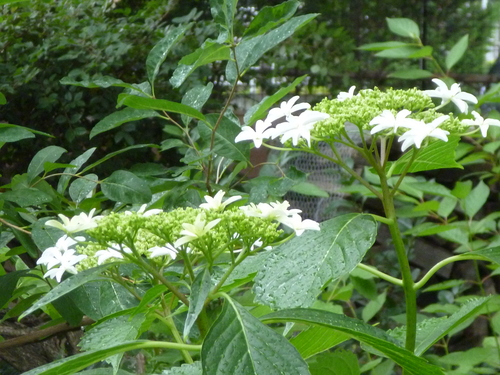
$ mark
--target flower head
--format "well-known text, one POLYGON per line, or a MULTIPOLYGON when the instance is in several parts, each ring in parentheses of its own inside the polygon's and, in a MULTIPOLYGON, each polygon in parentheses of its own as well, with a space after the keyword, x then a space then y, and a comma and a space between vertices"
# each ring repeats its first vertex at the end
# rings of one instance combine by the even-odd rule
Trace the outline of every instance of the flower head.
POLYGON ((97 221, 103 216, 97 216, 93 217, 95 210, 95 208, 90 211, 88 215, 83 212, 75 216, 70 219, 64 215, 60 214, 58 215, 62 222, 62 223, 56 220, 49 220, 44 224, 50 226, 63 230, 67 233, 73 233, 83 231, 97 227, 97 221))
POLYGON ((203 218, 202 220, 202 214, 198 214, 193 224, 185 223, 181 224, 183 229, 180 233, 182 235, 174 244, 174 248, 177 248, 182 245, 201 237, 218 224, 222 220, 219 218, 214 220, 207 223, 203 218))
POLYGON ((448 115, 444 115, 437 118, 432 122, 427 124, 423 121, 419 121, 417 125, 413 126, 397 140, 400 142, 403 142, 402 147, 403 152, 408 148, 414 144, 419 149, 424 139, 428 137, 432 137, 440 139, 446 142, 448 141, 447 134, 448 136, 449 132, 437 127, 450 118, 448 115))
POLYGON ((167 245, 163 247, 155 246, 151 248, 148 250, 151 254, 150 255, 151 258, 156 257, 168 255, 171 259, 175 259, 177 255, 177 251, 173 245, 169 244, 167 244, 167 245))
POLYGON ((407 116, 411 114, 411 111, 404 109, 397 113, 395 117, 391 110, 385 110, 378 116, 372 119, 369 125, 375 125, 371 130, 371 134, 375 134, 382 131, 387 129, 391 129, 394 134, 397 132, 398 127, 410 128, 419 122, 413 119, 407 118, 407 116))
POLYGON ((277 125, 275 131, 272 136, 273 139, 281 135, 281 142, 283 143, 292 138, 292 143, 295 147, 298 144, 299 138, 305 138, 310 147, 310 132, 318 121, 324 120, 330 117, 328 114, 316 111, 306 110, 298 116, 292 116, 288 117, 286 122, 283 122, 277 125))
MULTIPOLYGON (((116 250, 114 247, 119 247, 115 244, 105 250, 100 250, 95 253, 95 256, 99 257, 97 262, 99 266, 100 265, 104 263, 107 259, 114 258, 119 259, 123 259, 123 255, 121 251, 116 250)), ((126 247, 122 249, 124 253, 131 254, 132 250, 126 247)))
POLYGON ((199 207, 209 210, 221 211, 228 205, 239 200, 243 197, 239 195, 231 197, 222 202, 222 199, 225 193, 225 192, 221 190, 213 197, 206 195, 205 198, 206 203, 201 203, 199 207))
POLYGON ((241 132, 235 137, 235 142, 240 142, 246 140, 252 140, 256 148, 259 148, 262 144, 263 140, 270 138, 274 131, 274 129, 267 129, 273 124, 266 120, 258 120, 255 125, 255 131, 252 127, 246 126, 243 127, 241 132))
POLYGON ((300 96, 294 96, 287 102, 282 102, 279 108, 274 108, 270 110, 266 119, 267 122, 271 123, 279 118, 284 117, 288 120, 294 112, 301 110, 309 109, 311 104, 303 103, 295 104, 299 97, 300 96))
POLYGON ((345 100, 353 98, 355 96, 354 93, 356 86, 351 86, 348 92, 340 92, 337 96, 337 100, 340 101, 345 101, 345 100))
POLYGON ((462 92, 459 84, 454 82, 450 88, 447 87, 446 83, 439 79, 436 78, 432 80, 438 87, 434 90, 425 90, 424 93, 431 97, 441 98, 441 105, 444 105, 451 101, 456 105, 460 112, 464 113, 468 113, 468 105, 466 102, 477 104, 478 102, 476 97, 470 93, 462 92))
POLYGON ((309 219, 302 220, 300 215, 295 214, 291 216, 284 219, 282 223, 290 228, 294 231, 297 236, 300 236, 306 230, 315 230, 320 231, 319 223, 309 219))
POLYGON ((472 115, 474 116, 474 120, 468 119, 462 120, 462 123, 466 125, 473 126, 479 126, 482 135, 485 137, 487 136, 487 132, 489 128, 489 126, 500 126, 500 121, 496 119, 484 119, 478 112, 474 111, 472 111, 472 115))

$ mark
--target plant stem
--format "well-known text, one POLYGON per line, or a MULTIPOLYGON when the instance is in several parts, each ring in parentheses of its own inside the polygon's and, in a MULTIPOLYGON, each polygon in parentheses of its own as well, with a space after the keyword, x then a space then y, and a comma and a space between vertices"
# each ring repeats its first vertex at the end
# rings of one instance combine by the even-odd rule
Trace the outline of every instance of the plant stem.
POLYGON ((366 265, 362 263, 358 263, 357 267, 370 273, 378 277, 391 283, 399 286, 403 286, 403 282, 399 279, 386 274, 380 271, 374 267, 366 265))
POLYGON ((399 227, 397 223, 397 219, 394 205, 393 196, 389 187, 386 176, 384 171, 379 168, 377 170, 379 175, 383 194, 383 203, 385 214, 387 219, 392 220, 392 222, 387 224, 391 235, 397 256, 402 278, 402 285, 405 293, 406 315, 406 337, 405 348, 409 351, 413 353, 415 349, 416 341, 417 308, 416 299, 416 291, 415 289, 408 258, 399 227))

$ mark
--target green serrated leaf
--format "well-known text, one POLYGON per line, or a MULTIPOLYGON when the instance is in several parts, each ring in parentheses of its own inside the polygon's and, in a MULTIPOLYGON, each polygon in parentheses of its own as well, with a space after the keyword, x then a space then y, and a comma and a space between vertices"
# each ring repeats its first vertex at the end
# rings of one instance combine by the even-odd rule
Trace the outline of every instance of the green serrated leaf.
POLYGON ((56 146, 49 146, 39 151, 35 156, 34 156, 29 165, 27 170, 28 180, 30 182, 39 174, 44 171, 44 166, 45 162, 53 162, 57 161, 66 150, 64 148, 56 146))
MULTIPOLYGON (((213 83, 209 82, 206 86, 197 86, 189 90, 183 97, 181 101, 182 104, 189 106, 196 109, 196 110, 200 110, 209 98, 212 92, 213 87, 213 83)), ((191 117, 186 115, 181 115, 183 123, 187 126, 191 120, 191 117)))
POLYGON ((419 26, 413 20, 406 18, 386 18, 387 23, 390 31, 398 35, 414 39, 420 39, 420 33, 419 26))
POLYGON ((333 330, 333 329, 321 326, 310 326, 309 328, 301 332, 296 336, 290 339, 290 343, 294 345, 304 359, 306 359, 331 348, 351 338, 350 336, 344 333, 333 330))
POLYGON ((91 156, 92 156, 96 149, 95 147, 89 149, 71 161, 70 164, 75 166, 71 167, 65 169, 62 176, 60 177, 57 188, 57 193, 63 194, 67 187, 72 174, 76 174, 83 164, 85 164, 91 156))
POLYGON ((183 334, 184 340, 187 340, 191 329, 203 308, 205 304, 206 298, 207 298, 212 286, 212 280, 209 269, 205 268, 204 270, 197 275, 191 287, 191 292, 189 298, 190 303, 184 326, 183 334))
POLYGON ((0 199, 7 201, 13 202, 22 207, 35 206, 39 206, 44 203, 47 203, 53 200, 52 196, 36 188, 21 188, 15 190, 9 191, 5 193, 0 194, 0 199))
POLYGON ((113 113, 105 117, 96 124, 92 129, 90 133, 89 138, 90 139, 99 134, 110 130, 120 126, 125 123, 140 120, 146 118, 156 117, 160 117, 159 113, 153 110, 145 109, 126 108, 124 109, 113 113))
POLYGON ((304 375, 309 374, 307 365, 296 350, 284 337, 262 323, 254 317, 243 307, 231 299, 226 299, 222 311, 208 333, 203 343, 201 355, 204 375, 235 375, 256 375, 260 374, 273 375, 293 375, 297 374, 304 375))
POLYGON ((98 176, 94 174, 88 174, 74 180, 71 184, 69 188, 69 194, 71 198, 74 202, 78 204, 88 197, 88 196, 96 187, 98 183, 98 176))
POLYGON ((84 284, 99 278, 98 274, 102 271, 110 267, 113 263, 109 263, 94 268, 88 269, 70 277, 59 284, 51 290, 20 316, 21 319, 29 314, 59 298, 62 296, 67 294, 84 284))
POLYGON ((315 357, 313 361, 309 365, 309 369, 312 375, 360 375, 360 370, 357 356, 353 352, 343 351, 337 351, 335 352, 323 353, 315 357))
POLYGON ((470 192, 464 199, 459 202, 466 215, 470 218, 474 217, 485 204, 490 194, 490 188, 481 180, 470 192))
POLYGON ((164 38, 163 38, 152 48, 147 57, 146 62, 146 67, 148 79, 152 87, 154 88, 154 82, 159 71, 160 67, 165 60, 171 48, 177 44, 184 34, 193 24, 186 24, 173 28, 169 28, 166 33, 164 38))
MULTIPOLYGON (((458 168, 463 169, 463 167, 455 161, 455 150, 459 142, 460 138, 456 136, 450 136, 447 142, 439 141, 433 141, 420 150, 416 158, 412 163, 408 171, 411 173, 430 170, 448 168, 458 168)), ((399 174, 406 168, 406 164, 411 160, 413 150, 406 153, 396 161, 396 164, 393 170, 393 174, 399 174)))
POLYGON ((406 70, 402 70, 394 72, 389 74, 388 77, 392 78, 405 79, 411 80, 414 79, 421 79, 428 78, 433 76, 433 73, 429 71, 420 69, 404 69, 406 70))
POLYGON ((204 45, 191 54, 184 57, 180 60, 178 66, 171 77, 170 82, 175 88, 179 87, 191 73, 199 67, 217 61, 222 61, 229 60, 231 50, 228 45, 211 42, 205 42, 204 45))
POLYGON ((448 71, 462 58, 468 47, 469 38, 468 34, 466 34, 452 47, 446 57, 445 62, 446 67, 448 71))
POLYGON ((141 97, 134 95, 124 94, 120 94, 119 99, 123 104, 136 109, 146 109, 159 110, 163 111, 183 114, 200 120, 204 120, 205 116, 197 110, 189 106, 183 104, 160 99, 156 99, 141 97))
POLYGON ((200 361, 197 361, 191 364, 184 364, 179 367, 173 367, 167 370, 163 371, 164 372, 160 375, 202 375, 202 366, 200 361))
MULTIPOLYGON (((240 74, 243 74, 260 59, 262 55, 292 35, 295 31, 309 22, 319 14, 309 14, 304 16, 293 17, 280 26, 263 35, 260 35, 253 38, 242 40, 236 48, 236 57, 240 74)), ((234 82, 236 78, 236 67, 233 61, 229 61, 226 70, 226 77, 229 82, 234 82)))
POLYGON ((275 6, 267 6, 263 7, 251 22, 250 24, 243 34, 243 38, 249 38, 264 34, 270 30, 282 24, 294 15, 298 7, 299 2, 295 0, 290 0, 275 6))
MULTIPOLYGON (((229 158, 236 161, 244 161, 249 162, 250 152, 250 145, 247 143, 235 143, 234 140, 241 130, 240 126, 231 119, 224 116, 221 120, 216 130, 213 151, 219 155, 229 158)), ((206 118, 208 124, 203 122, 199 122, 197 130, 198 129, 200 136, 207 140, 211 140, 213 129, 218 119, 218 114, 209 114, 206 118)))
MULTIPOLYGON (((82 351, 105 349, 119 342, 135 340, 139 334, 140 327, 147 317, 143 314, 139 314, 132 317, 127 315, 121 316, 107 320, 93 327, 85 333, 80 342, 79 345, 82 351)), ((106 362, 110 363, 116 371, 123 356, 123 352, 119 354, 116 354, 106 359, 106 362)))
POLYGON ((377 225, 371 216, 359 214, 347 214, 321 223, 319 232, 309 231, 300 236, 295 238, 272 251, 263 267, 256 276, 254 289, 256 300, 273 308, 285 308, 303 306, 311 306, 326 283, 347 274, 355 268, 375 241, 377 225))
POLYGON ((101 188, 103 195, 114 201, 125 203, 148 203, 152 198, 152 194, 150 189, 146 182, 132 173, 124 170, 119 170, 114 172, 107 178, 101 182, 101 188))
POLYGON ((430 364, 424 359, 416 356, 412 353, 399 346, 399 343, 388 335, 382 330, 357 319, 347 317, 343 315, 336 314, 326 311, 302 308, 291 309, 275 312, 262 317, 261 320, 266 323, 276 323, 293 322, 297 323, 317 325, 333 329, 348 334, 350 337, 370 346, 381 352, 398 364, 406 371, 410 374, 417 375, 444 375, 443 370, 436 366, 430 364))

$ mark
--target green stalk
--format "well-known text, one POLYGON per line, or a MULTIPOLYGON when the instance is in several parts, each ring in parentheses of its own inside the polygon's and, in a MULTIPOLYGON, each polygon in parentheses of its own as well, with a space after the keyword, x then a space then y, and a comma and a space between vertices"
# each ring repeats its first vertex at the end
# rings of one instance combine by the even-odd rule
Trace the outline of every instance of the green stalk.
POLYGON ((391 235, 397 256, 402 278, 402 282, 405 296, 406 312, 406 337, 405 348, 413 353, 415 349, 416 341, 417 308, 416 299, 416 291, 415 289, 408 258, 397 221, 393 198, 384 171, 378 170, 380 178, 383 195, 383 204, 386 218, 392 221, 387 224, 391 235))

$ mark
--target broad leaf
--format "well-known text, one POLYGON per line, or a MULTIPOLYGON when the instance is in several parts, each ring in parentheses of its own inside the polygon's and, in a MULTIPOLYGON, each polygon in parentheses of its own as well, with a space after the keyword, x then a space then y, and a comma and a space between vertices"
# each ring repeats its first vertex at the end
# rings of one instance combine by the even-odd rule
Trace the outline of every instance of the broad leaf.
POLYGON ((39 131, 25 127, 18 125, 8 124, 4 123, 0 123, 0 129, 9 128, 17 128, 25 130, 30 132, 34 134, 43 135, 45 136, 54 138, 53 136, 47 133, 39 131))
MULTIPOLYGON (((105 349, 112 346, 118 342, 122 342, 135 340, 139 334, 141 326, 145 320, 146 316, 144 314, 140 314, 133 317, 127 315, 123 316, 119 316, 105 321, 100 324, 95 326, 86 332, 80 341, 79 346, 82 351, 105 349)), ((106 362, 110 363, 116 371, 118 368, 124 353, 120 353, 106 359, 106 362)))
POLYGON ((413 46, 403 46, 405 47, 400 47, 396 48, 386 49, 376 53, 375 56, 383 58, 393 58, 397 59, 406 58, 411 58, 414 54, 418 54, 421 49, 419 47, 413 46))
POLYGON ((200 120, 204 120, 205 119, 204 115, 197 110, 189 106, 183 104, 160 99, 155 99, 136 96, 137 95, 120 94, 119 97, 121 102, 129 107, 137 109, 150 109, 183 114, 200 120))
POLYGON ((407 70, 402 70, 391 73, 387 76, 390 78, 407 79, 411 80, 414 79, 421 79, 428 78, 433 76, 433 73, 429 71, 420 69, 405 69, 407 70))
POLYGON ((106 178, 101 184, 101 190, 106 197, 114 201, 125 203, 147 203, 151 200, 152 194, 150 189, 146 182, 132 173, 124 170, 119 170, 112 173, 110 177, 106 178))
POLYGON ((500 246, 496 246, 498 247, 494 247, 465 253, 464 256, 471 255, 478 255, 485 258, 485 259, 489 261, 497 264, 500 265, 500 246))
POLYGON ((478 315, 482 307, 489 301, 489 297, 472 299, 463 304, 458 311, 445 319, 437 318, 439 324, 432 324, 434 319, 425 320, 418 325, 417 330, 417 339, 415 351, 415 355, 420 356, 426 352, 430 347, 453 330, 455 328, 469 319, 478 315))
POLYGON ((337 351, 335 352, 323 353, 315 357, 309 364, 309 369, 312 375, 360 375, 360 370, 357 357, 355 353, 347 351, 337 351))
POLYGON ((185 321, 183 335, 185 340, 187 340, 191 329, 203 308, 207 297, 211 289, 212 285, 212 279, 208 268, 206 268, 198 274, 193 283, 191 287, 191 292, 189 298, 189 302, 190 302, 187 316, 185 321))
POLYGON ((236 9, 237 4, 237 0, 210 0, 211 14, 212 12, 213 19, 220 29, 220 33, 217 41, 220 43, 233 43, 233 25, 236 9))
POLYGON ((268 110, 278 101, 297 87, 308 75, 304 75, 296 78, 291 84, 286 87, 282 88, 272 95, 261 100, 261 102, 249 109, 245 114, 244 119, 245 125, 250 126, 260 119, 264 117, 268 110))
MULTIPOLYGON (((463 169, 463 167, 455 161, 455 151, 460 138, 456 136, 450 136, 447 143, 440 140, 433 141, 424 148, 420 150, 415 160, 411 164, 410 168, 408 170, 409 173, 438 169, 451 168, 458 168, 463 169)), ((413 150, 406 153, 395 162, 396 164, 393 168, 393 174, 400 174, 405 169, 408 162, 410 162, 412 156, 413 150)))
POLYGON ((445 62, 447 70, 450 70, 462 57, 466 51, 468 46, 469 38, 468 34, 467 34, 461 38, 451 49, 447 55, 446 58, 445 62))
POLYGON ((184 364, 179 367, 173 367, 167 370, 164 370, 161 375, 202 375, 202 369, 201 362, 197 361, 191 364, 184 364))
POLYGON ((104 360, 112 355, 140 349, 157 348, 185 349, 186 350, 199 350, 199 346, 185 345, 160 341, 137 340, 117 344, 101 350, 92 350, 87 352, 74 355, 39 367, 24 373, 23 375, 70 375, 95 363, 104 360))
POLYGON ((333 329, 321 326, 310 326, 309 328, 301 332, 296 336, 290 339, 290 343, 294 345, 304 359, 306 359, 331 348, 351 338, 349 335, 345 333, 333 330, 333 329))
MULTIPOLYGON (((199 111, 203 106, 209 98, 212 92, 213 87, 213 83, 209 82, 206 86, 197 86, 188 91, 183 97, 181 101, 182 104, 192 107, 199 111)), ((181 117, 184 124, 188 125, 192 117, 186 115, 182 115, 181 117)))
POLYGON ((128 122, 135 121, 146 118, 156 117, 160 117, 159 113, 153 110, 129 108, 124 109, 113 113, 105 117, 96 124, 92 129, 89 136, 90 139, 99 134, 108 131, 128 122))
POLYGON ((176 88, 180 86, 191 73, 199 67, 217 61, 224 61, 230 59, 230 47, 227 45, 206 41, 204 45, 191 54, 184 57, 180 60, 178 66, 171 77, 170 82, 176 88))
POLYGON ((66 150, 63 148, 56 146, 49 146, 39 151, 39 152, 34 156, 29 165, 27 170, 28 180, 30 182, 39 174, 44 171, 44 166, 45 162, 53 162, 57 161, 66 150))
POLYGON ((208 333, 204 341, 201 354, 202 358, 203 374, 208 375, 235 375, 282 375, 309 374, 307 365, 296 350, 284 337, 262 323, 254 317, 242 306, 230 299, 226 299, 222 311, 208 333))
POLYGON ((278 323, 291 322, 317 325, 334 329, 347 334, 352 338, 370 346, 381 352, 398 364, 406 371, 411 374, 418 375, 444 375, 443 371, 436 366, 430 364, 422 358, 416 356, 398 345, 396 341, 382 330, 356 319, 325 311, 301 308, 279 311, 262 317, 261 320, 266 323, 278 323))
POLYGON ((192 24, 185 24, 177 27, 168 29, 164 38, 161 39, 151 50, 148 55, 146 61, 146 67, 148 79, 152 87, 154 87, 154 82, 161 66, 172 47, 175 46, 182 37, 188 28, 190 28, 192 24))
POLYGON ((127 88, 132 90, 141 92, 141 93, 145 94, 144 92, 134 85, 126 83, 123 81, 110 76, 104 76, 92 79, 91 80, 87 79, 81 81, 77 81, 68 76, 63 78, 58 82, 64 85, 70 85, 88 88, 97 88, 120 87, 127 88))
MULTIPOLYGON (((240 44, 236 47, 236 59, 238 63, 238 69, 241 75, 243 75, 247 69, 254 65, 260 58, 265 53, 289 37, 299 28, 303 26, 317 16, 317 14, 309 14, 301 16, 294 17, 287 21, 282 25, 272 30, 266 34, 257 36, 249 39, 243 39, 240 44)), ((226 71, 226 75, 229 82, 234 82, 236 79, 236 66, 234 62, 230 61, 227 66, 226 71)))
POLYGON ((98 274, 112 265, 111 263, 82 271, 75 275, 74 275, 63 281, 51 290, 20 316, 21 319, 36 310, 69 293, 84 284, 99 279, 98 274))
POLYGON ((30 270, 19 270, 17 271, 13 271, 6 274, 0 277, 0 289, 3 293, 0 293, 0 309, 10 300, 20 278, 26 275, 30 270))
POLYGON ((106 280, 100 280, 87 283, 70 294, 71 298, 80 310, 86 315, 94 320, 98 320, 111 314, 137 307, 138 301, 126 288, 119 284, 106 280))
POLYGON ((3 93, 0 92, 0 105, 5 105, 7 102, 5 97, 3 93))
POLYGON ((275 309, 283 308, 311 306, 322 289, 327 283, 351 272, 361 261, 376 239, 377 226, 372 216, 359 214, 348 214, 320 223, 321 231, 309 231, 280 246, 271 253, 263 267, 256 276, 254 289, 256 300, 275 309))
POLYGON ((96 149, 95 147, 89 149, 71 161, 70 164, 75 166, 74 167, 66 168, 63 173, 64 173, 60 178, 58 183, 57 190, 62 195, 66 189, 71 178, 71 174, 76 174, 83 164, 85 164, 88 160, 93 154, 96 149))
POLYGON ((44 203, 47 203, 53 200, 52 196, 36 188, 20 188, 15 190, 9 191, 0 194, 0 198, 6 201, 14 202, 21 207, 38 206, 44 203))
MULTIPOLYGON (((213 151, 219 155, 238 161, 249 161, 250 153, 250 146, 248 142, 239 143, 235 143, 234 140, 241 130, 240 126, 231 119, 225 116, 224 116, 217 127, 215 135, 213 151)), ((218 114, 209 114, 206 119, 210 126, 203 122, 199 122, 198 126, 198 130, 201 136, 208 142, 210 142, 214 128, 218 119, 218 114)))
POLYGON ((459 202, 466 215, 470 218, 474 217, 476 215, 486 202, 490 194, 490 189, 481 179, 477 186, 473 188, 470 192, 464 199, 459 202))
POLYGON ((285 22, 294 15, 298 7, 299 2, 295 0, 290 0, 275 6, 267 6, 263 7, 251 22, 247 29, 245 31, 243 35, 244 38, 254 37, 263 34, 285 22))
POLYGON ((16 142, 23 139, 36 138, 34 134, 28 130, 20 127, 4 127, 0 129, 0 142, 8 143, 9 142, 16 142))
POLYGON ((98 176, 94 174, 88 174, 76 179, 72 182, 69 188, 69 194, 71 198, 75 203, 79 204, 94 190, 98 183, 98 176))
POLYGON ((420 31, 418 25, 413 20, 405 18, 386 18, 387 23, 390 31, 398 35, 414 39, 420 39, 420 31))

